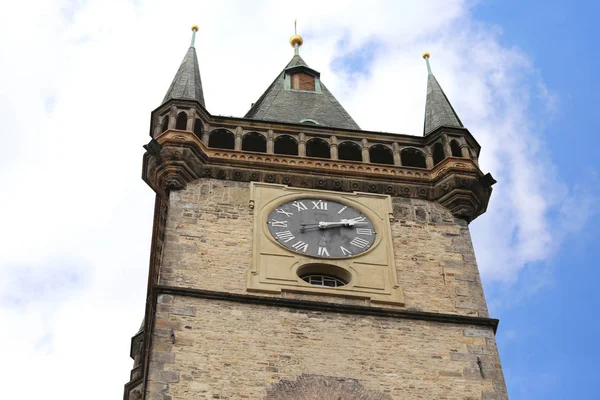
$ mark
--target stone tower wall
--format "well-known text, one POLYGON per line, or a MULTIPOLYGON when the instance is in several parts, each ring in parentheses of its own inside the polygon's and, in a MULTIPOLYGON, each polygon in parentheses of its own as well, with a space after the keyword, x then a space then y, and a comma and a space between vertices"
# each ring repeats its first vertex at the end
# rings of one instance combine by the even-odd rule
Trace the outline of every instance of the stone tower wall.
MULTIPOLYGON (((246 293, 246 277, 252 261, 253 211, 250 207, 249 183, 206 179, 202 179, 188 185, 185 190, 171 192, 166 231, 166 236, 159 283, 165 285, 234 293, 246 293)), ((488 317, 487 310, 467 224, 462 220, 455 218, 443 207, 436 203, 415 199, 393 198, 394 220, 391 225, 398 279, 405 295, 405 309, 432 312, 488 317)), ((311 300, 338 302, 343 300, 330 297, 310 296, 311 300)), ((298 299, 306 295, 292 295, 298 299)))
POLYGON ((285 300, 303 300, 332 304, 329 311, 305 309, 289 303, 267 304, 250 300, 246 288, 246 277, 252 261, 253 211, 249 205, 250 183, 202 179, 188 184, 186 189, 170 192, 163 253, 159 269, 159 285, 185 289, 159 295, 152 334, 146 398, 151 399, 399 399, 504 399, 506 394, 492 327, 474 324, 430 321, 394 316, 393 312, 411 311, 487 318, 487 312, 467 224, 436 203, 414 199, 394 198, 392 232, 398 280, 405 294, 405 306, 377 305, 376 309, 389 313, 368 315, 355 312, 350 306, 372 306, 366 301, 336 297, 291 293, 250 295, 285 300), (213 292, 226 292, 230 297, 210 298, 213 292))

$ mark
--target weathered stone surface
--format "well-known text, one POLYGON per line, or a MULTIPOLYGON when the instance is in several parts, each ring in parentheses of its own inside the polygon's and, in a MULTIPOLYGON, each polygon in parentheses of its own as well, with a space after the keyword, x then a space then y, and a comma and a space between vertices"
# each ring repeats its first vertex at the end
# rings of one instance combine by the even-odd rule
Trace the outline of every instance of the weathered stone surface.
MULTIPOLYGON (((171 347, 177 363, 151 363, 151 381, 167 382, 168 389, 163 394, 179 400, 220 398, 235 399, 342 399, 346 400, 397 399, 482 399, 482 393, 500 393, 498 399, 507 399, 501 390, 495 388, 494 383, 503 383, 497 352, 481 358, 484 377, 480 373, 477 356, 469 353, 469 346, 485 346, 486 338, 479 336, 465 336, 463 331, 477 328, 410 320, 299 310, 179 296, 175 296, 174 305, 181 307, 194 307, 197 311, 195 316, 169 315, 165 318, 194 326, 193 330, 182 328, 174 333, 179 340, 171 347), (179 346, 180 339, 194 342, 191 346, 179 346)), ((170 340, 162 336, 154 336, 153 348, 170 340)))
MULTIPOLYGON (((175 286, 246 294, 246 277, 252 263, 253 211, 249 206, 249 183, 222 181, 214 179, 202 179, 189 184, 184 191, 171 192, 165 240, 166 244, 163 255, 160 283, 175 286)), ((464 221, 453 217, 451 213, 440 205, 426 200, 393 198, 394 220, 391 224, 394 243, 394 252, 399 284, 405 292, 406 309, 467 315, 488 316, 481 285, 470 285, 469 282, 479 282, 477 266, 474 260, 467 262, 463 258, 474 255, 468 228, 464 221), (440 216, 440 222, 432 222, 432 215, 440 216), (398 206, 407 212, 398 214, 398 206), (421 217, 417 217, 416 209, 421 210, 421 217), (447 251, 447 247, 454 247, 452 252, 447 251)), ((316 296, 312 300, 340 302, 332 297, 316 296)), ((365 303, 360 300, 352 300, 357 304, 365 303)), ((287 298, 298 296, 286 293, 287 298)), ((159 311, 165 308, 161 303, 159 311)))
MULTIPOLYGON (((277 399, 280 393, 291 393, 313 379, 315 384, 329 384, 327 390, 343 399, 380 399, 433 398, 456 399, 507 398, 492 328, 327 312, 305 311, 195 298, 171 294, 159 296, 153 325, 148 382, 164 386, 148 386, 147 399, 277 399)), ((188 184, 184 190, 170 192, 164 230, 164 246, 161 251, 159 284, 167 286, 246 294, 246 283, 252 260, 254 210, 250 206, 250 184, 202 177, 188 184)), ((404 290, 405 306, 387 305, 382 307, 471 316, 488 316, 467 224, 441 205, 427 200, 393 197, 393 219, 390 223, 398 281, 394 282, 404 290)), ((267 296, 350 305, 371 306, 365 299, 284 292, 280 294, 260 293, 267 296)))

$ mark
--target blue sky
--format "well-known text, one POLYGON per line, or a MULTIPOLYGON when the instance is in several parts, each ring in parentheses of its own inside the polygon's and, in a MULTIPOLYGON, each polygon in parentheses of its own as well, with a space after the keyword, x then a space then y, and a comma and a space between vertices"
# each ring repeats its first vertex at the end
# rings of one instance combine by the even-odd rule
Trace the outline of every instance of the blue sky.
MULTIPOLYGON (((596 75, 600 68, 595 17, 600 10, 597 2, 570 2, 566 1, 528 2, 502 0, 483 2, 474 9, 474 17, 484 23, 500 25, 503 32, 499 39, 505 46, 518 46, 534 60, 536 72, 558 98, 558 107, 541 126, 541 137, 555 166, 558 177, 573 186, 580 186, 582 199, 574 200, 568 207, 578 208, 592 197, 594 205, 587 220, 576 234, 569 234, 544 265, 528 264, 525 269, 547 271, 550 277, 548 283, 533 294, 509 307, 499 307, 494 310, 501 322, 497 338, 508 385, 512 399, 592 399, 598 396, 595 385, 600 379, 600 365, 596 341, 600 333, 600 325, 597 319, 600 297, 598 290, 600 250, 598 246, 600 219, 597 212, 600 189, 598 171, 600 163, 595 151, 600 145, 600 138, 595 120, 600 112, 600 99, 597 95, 600 85, 596 75)), ((493 282, 486 282, 486 293, 490 301, 507 288, 498 288, 493 282)), ((523 274, 521 287, 536 281, 530 273, 523 274)), ((538 109, 539 105, 530 111, 542 116, 546 113, 538 109)), ((550 222, 558 223, 556 215, 551 215, 550 222)))
POLYGON ((482 146, 480 167, 498 180, 487 212, 470 225, 491 315, 501 320, 497 338, 511 399, 594 398, 600 369, 595 339, 600 331, 596 316, 600 298, 597 293, 600 187, 596 117, 600 112, 596 20, 600 7, 593 2, 534 1, 399 0, 360 2, 306 0, 306 6, 295 10, 295 1, 213 1, 33 0, 11 3, 9 12, 0 14, 0 115, 4 153, 0 160, 0 193, 3 228, 0 232, 0 322, 13 328, 0 330, 1 375, 14 384, 5 387, 6 398, 58 397, 77 400, 84 391, 89 399, 119 398, 131 367, 129 341, 141 322, 145 295, 154 194, 140 179, 142 144, 147 143, 149 112, 158 106, 189 44, 191 24, 200 25, 196 42, 208 111, 214 114, 242 116, 293 56, 288 42, 295 16, 305 42, 300 52, 362 128, 369 130, 421 135, 427 74, 421 53, 430 50, 432 69, 459 115, 482 146), (88 389, 103 375, 103 385, 91 394, 88 389), (238 84, 240 71, 254 78, 238 84), (36 376, 37 385, 30 385, 30 376, 36 376))

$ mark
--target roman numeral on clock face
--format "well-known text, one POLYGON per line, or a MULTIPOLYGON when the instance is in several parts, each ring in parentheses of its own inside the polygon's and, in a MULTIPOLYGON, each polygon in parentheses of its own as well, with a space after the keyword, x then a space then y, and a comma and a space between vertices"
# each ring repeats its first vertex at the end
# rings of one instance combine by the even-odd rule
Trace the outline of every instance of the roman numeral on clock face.
POLYGON ((363 228, 358 228, 357 227, 356 232, 358 235, 362 235, 371 236, 373 232, 372 231, 371 229, 363 228))
POLYGON ((323 247, 319 247, 318 250, 318 256, 324 256, 329 257, 330 255, 327 249, 328 248, 323 247))
POLYGON ((308 209, 306 205, 304 203, 296 201, 294 201, 291 205, 297 208, 297 211, 303 211, 308 209))
POLYGON ((279 221, 274 219, 269 223, 274 227, 282 227, 286 228, 287 226, 288 221, 279 221))
POLYGON ((280 232, 276 232, 275 235, 276 235, 278 239, 286 243, 294 239, 296 237, 289 231, 282 231, 280 232))
POLYGON ((362 249, 366 247, 369 243, 368 241, 359 237, 355 237, 350 243, 351 244, 362 249))
POLYGON ((349 255, 347 256, 352 255, 352 252, 351 252, 347 249, 342 246, 340 246, 341 251, 344 256, 349 255))
POLYGON ((309 245, 306 243, 302 241, 298 241, 298 242, 292 245, 292 247, 298 251, 301 251, 306 253, 307 250, 309 245))
POLYGON ((327 202, 321 201, 323 200, 320 200, 316 201, 312 201, 313 207, 312 209, 327 210, 327 202))
POLYGON ((285 211, 286 210, 280 209, 276 209, 276 212, 281 214, 285 214, 288 218, 289 217, 293 215, 293 213, 285 211))

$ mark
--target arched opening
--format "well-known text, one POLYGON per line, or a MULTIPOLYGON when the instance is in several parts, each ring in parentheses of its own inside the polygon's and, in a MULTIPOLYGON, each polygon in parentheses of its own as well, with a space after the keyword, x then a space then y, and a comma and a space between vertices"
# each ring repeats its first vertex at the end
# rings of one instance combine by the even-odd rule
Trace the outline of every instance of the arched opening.
POLYGON ((434 144, 432 152, 434 164, 435 165, 444 160, 445 156, 443 148, 443 145, 439 142, 438 142, 434 144))
POLYGON ((298 277, 310 284, 315 286, 332 287, 336 287, 343 286, 351 282, 352 275, 347 270, 333 265, 325 264, 307 264, 300 267, 297 271, 298 277))
POLYGON ((166 115, 163 117, 162 124, 162 130, 163 132, 167 130, 168 129, 169 121, 169 117, 170 116, 166 115))
POLYGON ((385 164, 389 164, 393 165, 394 163, 393 154, 391 149, 383 145, 378 144, 371 146, 369 150, 370 160, 371 163, 385 164))
POLYGON ((450 145, 451 151, 453 157, 462 157, 462 154, 460 145, 457 140, 454 140, 454 139, 450 141, 450 145))
POLYGON ((277 154, 289 155, 293 155, 298 156, 298 145, 296 141, 293 137, 287 135, 283 135, 275 138, 274 149, 274 153, 277 154))
POLYGON ((203 131, 203 125, 201 120, 197 118, 196 118, 194 122, 194 126, 193 131, 199 139, 200 138, 201 138, 203 131))
POLYGON ((234 149, 234 137, 233 133, 225 129, 216 129, 210 133, 208 146, 212 148, 230 149, 234 149))
POLYGON ((402 151, 401 156, 402 165, 404 166, 422 168, 426 168, 425 155, 421 151, 414 149, 410 148, 402 151))
POLYGON ((180 112, 177 117, 175 129, 180 130, 186 130, 187 126, 187 114, 183 112, 180 112))
POLYGON ((321 139, 315 138, 307 141, 306 146, 306 153, 307 157, 324 158, 330 158, 330 150, 329 145, 326 141, 321 139))
POLYGON ((338 158, 341 160, 358 161, 362 161, 362 154, 361 147, 357 144, 353 142, 348 141, 338 144, 338 158))
POLYGON ((266 152, 266 141, 265 137, 261 134, 256 132, 250 132, 245 135, 242 140, 242 150, 246 151, 259 152, 266 152))

